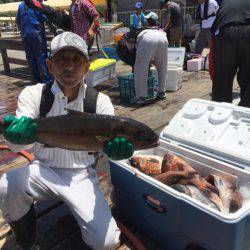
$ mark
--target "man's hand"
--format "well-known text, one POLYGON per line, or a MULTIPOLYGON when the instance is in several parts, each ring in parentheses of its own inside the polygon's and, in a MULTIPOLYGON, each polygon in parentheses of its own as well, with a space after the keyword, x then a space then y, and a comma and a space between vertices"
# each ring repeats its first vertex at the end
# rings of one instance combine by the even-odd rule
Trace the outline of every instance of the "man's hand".
POLYGON ((113 160, 120 160, 129 158, 133 155, 134 149, 134 147, 132 143, 127 142, 125 138, 116 138, 112 141, 105 142, 103 150, 107 157, 111 158, 113 160))
POLYGON ((90 40, 92 40, 93 39, 95 34, 94 34, 93 30, 89 29, 88 34, 89 41, 90 40))
POLYGON ((18 119, 11 115, 7 115, 3 120, 4 124, 5 124, 4 135, 5 139, 13 143, 23 145, 30 144, 36 141, 37 131, 37 124, 30 118, 28 118, 24 116, 19 119, 18 119))

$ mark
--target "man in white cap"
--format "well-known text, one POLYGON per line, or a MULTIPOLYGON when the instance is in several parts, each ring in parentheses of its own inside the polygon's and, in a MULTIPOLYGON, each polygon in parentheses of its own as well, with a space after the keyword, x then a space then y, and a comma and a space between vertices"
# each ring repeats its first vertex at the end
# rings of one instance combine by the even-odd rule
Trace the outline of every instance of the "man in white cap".
POLYGON ((150 12, 146 17, 149 27, 140 32, 136 40, 136 45, 135 43, 136 51, 136 59, 134 67, 135 79, 135 90, 136 98, 132 99, 132 103, 139 104, 143 104, 148 94, 148 87, 147 82, 149 70, 150 62, 154 61, 158 74, 159 88, 157 98, 161 99, 165 98, 165 89, 167 77, 168 48, 168 41, 165 32, 158 29, 157 25, 158 17, 156 13, 150 12))
MULTIPOLYGON (((47 117, 65 115, 69 109, 83 112, 114 115, 114 108, 108 96, 97 92, 85 85, 83 80, 89 66, 89 60, 86 43, 82 38, 72 32, 65 32, 55 37, 51 44, 51 57, 47 61, 48 69, 55 79, 51 84, 39 84, 25 88, 19 96, 16 117, 10 116, 5 117, 3 121, 6 125, 4 135, 6 142, 13 151, 17 152, 21 149, 33 146, 35 159, 27 166, 12 170, 3 175, 0 180, 0 203, 3 216, 10 225, 16 237, 18 243, 24 250, 37 249, 35 215, 33 203, 38 200, 54 199, 63 201, 67 205, 79 224, 84 241, 93 249, 115 249, 120 240, 120 232, 101 191, 98 186, 98 181, 94 170, 92 166, 94 162, 94 156, 88 152, 71 151, 58 148, 49 148, 39 143, 35 142, 37 125, 33 119, 41 117, 47 117)), ((133 150, 133 145, 126 142, 126 138, 115 138, 114 140, 104 143, 104 154, 113 159, 118 160, 131 157, 133 150)))

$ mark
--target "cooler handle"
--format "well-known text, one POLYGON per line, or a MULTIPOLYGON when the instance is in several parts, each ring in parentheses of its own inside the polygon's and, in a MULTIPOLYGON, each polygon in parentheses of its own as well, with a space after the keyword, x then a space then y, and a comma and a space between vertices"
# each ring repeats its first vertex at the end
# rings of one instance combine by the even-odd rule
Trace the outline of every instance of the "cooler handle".
POLYGON ((154 198, 150 195, 146 194, 143 194, 143 198, 145 203, 152 209, 156 211, 158 213, 162 214, 166 213, 166 208, 162 205, 160 201, 154 198))

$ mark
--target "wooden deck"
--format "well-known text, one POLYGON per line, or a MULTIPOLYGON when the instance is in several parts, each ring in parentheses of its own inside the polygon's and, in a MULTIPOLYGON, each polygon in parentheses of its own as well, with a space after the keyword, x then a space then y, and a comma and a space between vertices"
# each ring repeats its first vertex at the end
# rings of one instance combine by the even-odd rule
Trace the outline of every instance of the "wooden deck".
MULTIPOLYGON (((117 79, 112 80, 99 86, 98 89, 111 97, 112 101, 115 106, 116 114, 130 117, 145 123, 159 133, 165 125, 166 126, 171 119, 187 100, 193 98, 210 99, 211 88, 212 86, 208 72, 200 72, 198 73, 185 73, 183 76, 183 88, 177 92, 167 94, 167 99, 159 101, 152 101, 144 106, 135 106, 125 105, 120 102, 117 79)), ((37 208, 37 217, 38 237, 43 249, 88 249, 82 241, 79 229, 75 221, 65 205, 61 203, 57 204, 46 210, 45 206, 42 202, 37 208)), ((3 70, 0 73, 0 119, 8 114, 13 114, 16 107, 17 98, 20 92, 26 85, 30 84, 30 75, 26 67, 12 69, 10 74, 5 74, 3 70)), ((99 177, 101 189, 112 208, 112 203, 110 199, 110 194, 112 187, 109 175, 109 167, 106 159, 102 159, 98 165, 97 170, 99 177)), ((13 237, 9 232, 9 228, 1 218, 0 221, 0 249, 18 249, 15 244, 13 237)), ((127 225, 142 241, 148 249, 161 249, 149 236, 143 234, 132 225, 127 225)), ((19 155, 8 163, 18 166, 26 163, 27 161, 19 155)), ((118 75, 131 70, 128 66, 118 63, 117 68, 118 75)), ((115 216, 122 220, 122 217, 118 211, 113 210, 115 216)), ((1 161, 1 155, 5 152, 0 152, 0 164, 6 164, 1 161)), ((238 87, 235 85, 235 95, 238 91, 238 87)), ((3 139, 0 135, 0 144, 3 144, 3 139)))

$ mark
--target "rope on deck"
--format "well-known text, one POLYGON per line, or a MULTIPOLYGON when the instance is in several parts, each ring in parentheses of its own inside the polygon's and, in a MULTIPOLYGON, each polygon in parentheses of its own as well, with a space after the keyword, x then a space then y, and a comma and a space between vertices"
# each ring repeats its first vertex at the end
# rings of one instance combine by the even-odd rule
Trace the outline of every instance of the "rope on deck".
MULTIPOLYGON (((18 154, 26 158, 29 162, 33 161, 34 158, 33 155, 24 150, 20 150, 22 151, 18 152, 18 154)), ((0 150, 10 150, 10 148, 8 146, 4 145, 0 145, 0 150)))

